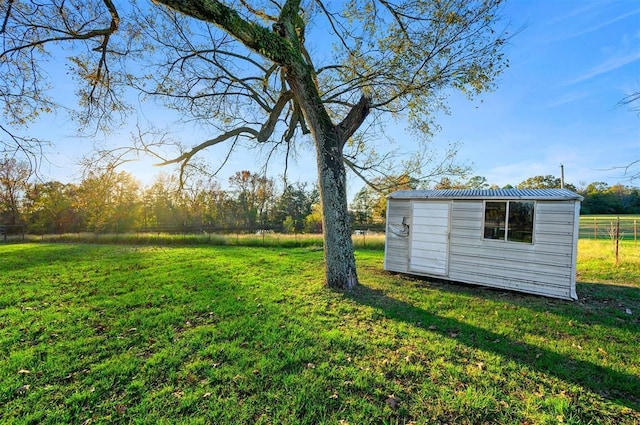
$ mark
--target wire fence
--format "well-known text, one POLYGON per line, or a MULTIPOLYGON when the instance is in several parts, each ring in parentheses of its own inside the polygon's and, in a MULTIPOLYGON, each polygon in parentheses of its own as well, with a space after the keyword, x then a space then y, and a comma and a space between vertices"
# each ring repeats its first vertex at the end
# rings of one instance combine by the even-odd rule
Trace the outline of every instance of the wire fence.
POLYGON ((617 235, 619 235, 619 240, 629 240, 637 242, 639 229, 640 216, 580 216, 579 238, 583 239, 608 240, 615 240, 617 235))
MULTIPOLYGON (((233 238, 237 244, 242 239, 256 240, 265 243, 274 239, 286 241, 293 240, 295 244, 310 239, 322 240, 322 235, 316 235, 290 234, 286 235, 270 229, 195 229, 180 227, 147 228, 127 233, 74 233, 32 235, 24 225, 0 225, 0 242, 63 240, 67 241, 108 240, 113 240, 125 243, 129 240, 145 240, 151 242, 158 239, 165 239, 170 235, 179 236, 183 239, 189 237, 209 243, 212 239, 224 237, 228 244, 233 238)), ((579 238, 584 239, 607 240, 615 240, 618 234, 620 240, 633 241, 637 243, 639 235, 640 216, 599 216, 580 216, 579 238)), ((384 244, 384 225, 377 224, 372 226, 360 225, 354 226, 354 241, 361 241, 363 245, 368 245, 369 241, 376 245, 384 244)))

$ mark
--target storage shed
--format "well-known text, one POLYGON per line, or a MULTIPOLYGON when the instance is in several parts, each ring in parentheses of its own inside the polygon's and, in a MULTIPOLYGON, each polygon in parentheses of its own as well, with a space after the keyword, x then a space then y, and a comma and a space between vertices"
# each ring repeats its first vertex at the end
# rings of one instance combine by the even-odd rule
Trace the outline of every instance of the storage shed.
POLYGON ((577 299, 575 287, 578 231, 581 196, 567 189, 500 189, 496 190, 418 190, 398 191, 389 195, 387 203, 386 237, 384 266, 385 270, 500 288, 564 299, 577 299))

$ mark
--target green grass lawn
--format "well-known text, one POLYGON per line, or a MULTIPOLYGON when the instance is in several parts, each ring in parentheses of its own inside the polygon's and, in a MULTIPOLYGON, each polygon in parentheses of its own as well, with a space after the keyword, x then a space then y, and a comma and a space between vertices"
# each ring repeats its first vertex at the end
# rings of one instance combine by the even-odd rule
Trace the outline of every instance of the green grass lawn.
POLYGON ((603 281, 598 278, 608 267, 579 267, 580 282, 577 303, 501 291, 411 278, 382 272, 383 251, 363 250, 356 252, 362 286, 352 293, 335 292, 322 287, 323 253, 315 247, 287 248, 220 246, 162 247, 112 245, 26 243, 0 246, 0 423, 288 424, 490 424, 640 424, 640 283, 635 260, 620 264, 632 273, 618 273, 603 281))

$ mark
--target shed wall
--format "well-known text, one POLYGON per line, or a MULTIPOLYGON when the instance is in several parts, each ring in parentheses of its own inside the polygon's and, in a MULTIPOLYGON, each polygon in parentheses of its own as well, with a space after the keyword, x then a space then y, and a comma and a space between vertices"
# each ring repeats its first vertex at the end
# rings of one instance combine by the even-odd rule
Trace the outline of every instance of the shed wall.
POLYGON ((405 224, 411 227, 412 206, 410 200, 393 200, 389 199, 387 209, 387 224, 385 250, 385 261, 384 266, 385 270, 405 273, 409 271, 409 260, 410 256, 409 247, 409 243, 410 239, 408 235, 404 236, 400 232, 403 228, 403 219, 405 224))
MULTIPOLYGON (((533 244, 483 239, 483 224, 484 204, 482 200, 456 200, 452 202, 449 250, 448 279, 461 282, 501 288, 567 299, 576 299, 575 287, 576 237, 575 233, 577 201, 536 201, 533 244)), ((395 237, 388 232, 385 257, 385 269, 400 272, 409 272, 410 238, 395 237)), ((402 223, 403 217, 411 217, 412 212, 411 201, 389 199, 387 224, 402 223)), ((417 201, 412 202, 430 202, 429 200, 417 201)))
POLYGON ((533 244, 490 240, 482 238, 484 205, 482 201, 453 201, 452 216, 449 274, 451 280, 503 288, 568 299, 575 298, 574 284, 575 278, 573 239, 575 215, 575 201, 537 201, 535 215, 533 244))

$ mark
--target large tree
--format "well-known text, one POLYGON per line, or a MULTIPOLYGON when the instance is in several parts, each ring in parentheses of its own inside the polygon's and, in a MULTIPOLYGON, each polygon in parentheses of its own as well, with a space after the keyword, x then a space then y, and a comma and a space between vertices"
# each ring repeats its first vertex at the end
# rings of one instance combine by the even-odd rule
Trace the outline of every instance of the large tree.
MULTIPOLYGON (((380 131, 383 115, 406 118, 414 130, 427 135, 435 128, 434 113, 444 108, 443 100, 452 88, 472 95, 492 88, 493 81, 505 65, 502 51, 507 35, 499 26, 501 0, 380 0, 331 2, 323 0, 156 0, 152 3, 110 0, 41 0, 37 2, 9 0, 0 5, 3 44, 0 56, 0 95, 6 104, 4 113, 17 126, 56 105, 43 94, 42 54, 60 55, 65 48, 79 80, 83 122, 101 123, 126 109, 120 89, 128 85, 149 96, 161 98, 187 117, 208 124, 212 137, 199 141, 174 158, 165 158, 164 162, 185 164, 201 150, 226 141, 231 151, 237 144, 256 143, 269 158, 274 151, 296 152, 298 145, 312 142, 316 156, 325 243, 326 284, 336 288, 352 288, 357 282, 347 206, 346 166, 365 179, 373 169, 390 169, 389 157, 371 150, 366 130, 380 131)), ((156 141, 141 141, 144 148, 152 148, 156 141)))

